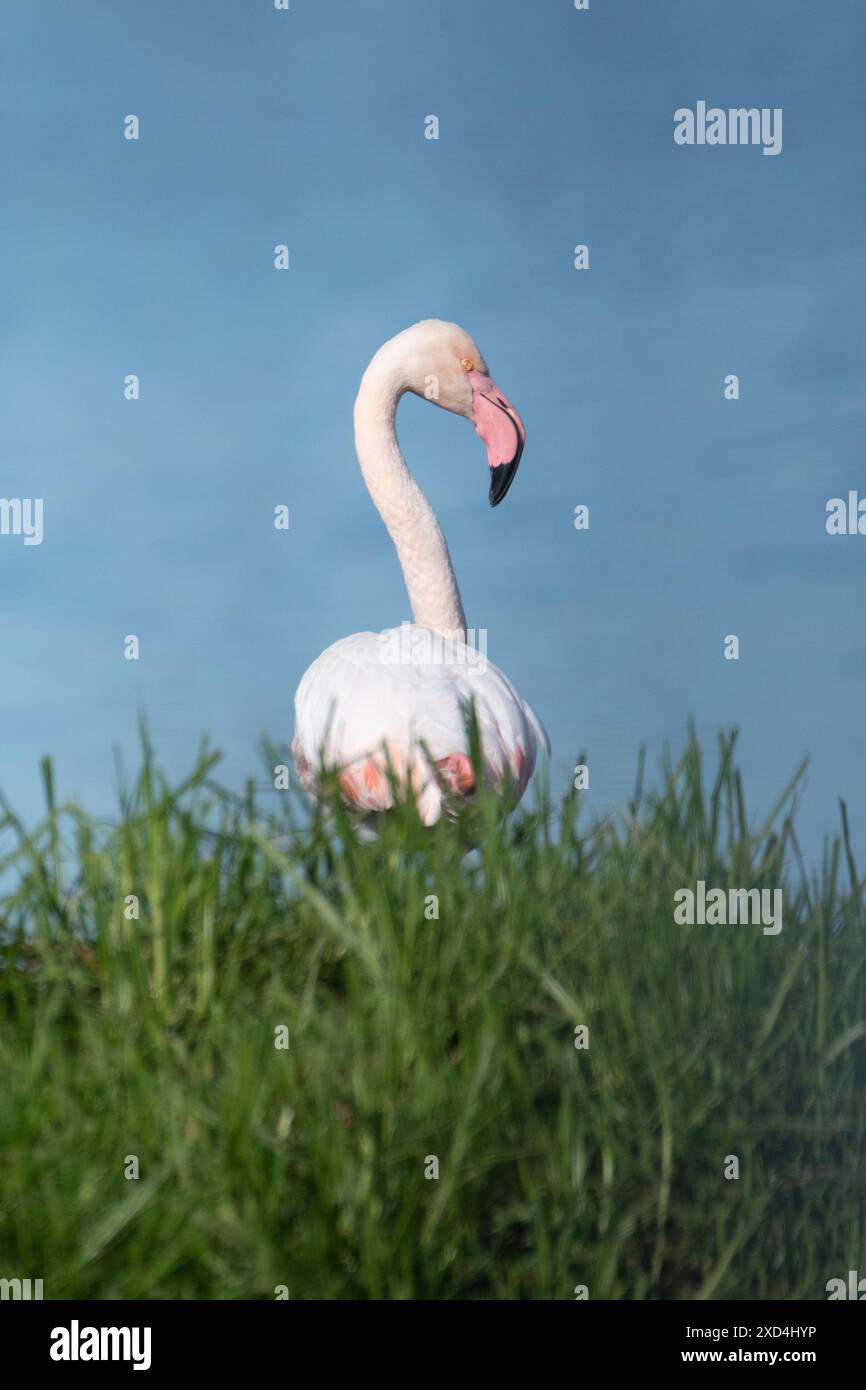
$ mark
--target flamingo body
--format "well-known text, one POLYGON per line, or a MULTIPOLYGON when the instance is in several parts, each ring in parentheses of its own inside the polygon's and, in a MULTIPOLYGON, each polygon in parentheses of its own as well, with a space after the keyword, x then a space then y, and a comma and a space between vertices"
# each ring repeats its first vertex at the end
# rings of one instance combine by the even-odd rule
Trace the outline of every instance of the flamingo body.
POLYGON ((396 547, 415 621, 381 633, 361 632, 332 644, 307 670, 296 693, 293 751, 301 785, 315 797, 324 771, 337 773, 344 800, 359 813, 385 812, 411 787, 424 823, 433 824, 452 801, 469 798, 475 790, 475 773, 470 756, 467 710, 474 705, 480 738, 483 779, 489 785, 523 794, 547 738, 539 721, 502 672, 467 644, 467 623, 447 545, 430 504, 406 466, 396 437, 395 418, 400 397, 408 390, 472 422, 487 449, 491 505, 498 505, 511 487, 523 449, 525 430, 518 412, 492 380, 476 344, 462 328, 436 320, 424 320, 383 344, 364 373, 355 406, 355 444, 366 485, 396 547))
POLYGON ((493 787, 509 782, 519 798, 534 771, 539 749, 548 743, 540 722, 503 673, 458 638, 443 638, 430 630, 409 624, 380 633, 362 632, 333 643, 307 670, 296 693, 296 732, 292 747, 302 786, 314 795, 322 769, 338 769, 343 799, 359 810, 378 813, 393 807, 395 787, 412 785, 422 821, 428 825, 437 821, 448 799, 470 796, 476 788, 467 728, 467 710, 474 705, 480 738, 484 781, 493 787), (397 650, 405 653, 398 662, 390 658, 397 650))

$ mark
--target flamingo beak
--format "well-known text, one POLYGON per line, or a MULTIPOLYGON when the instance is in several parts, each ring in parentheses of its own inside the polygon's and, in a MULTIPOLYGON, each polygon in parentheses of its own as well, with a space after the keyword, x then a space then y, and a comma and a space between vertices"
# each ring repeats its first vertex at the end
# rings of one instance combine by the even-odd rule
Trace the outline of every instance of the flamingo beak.
POLYGON ((468 373, 472 389, 472 418, 477 432, 486 444, 491 476, 489 498, 491 507, 498 505, 508 492, 517 470, 525 442, 525 428, 518 412, 489 376, 474 370, 468 373))

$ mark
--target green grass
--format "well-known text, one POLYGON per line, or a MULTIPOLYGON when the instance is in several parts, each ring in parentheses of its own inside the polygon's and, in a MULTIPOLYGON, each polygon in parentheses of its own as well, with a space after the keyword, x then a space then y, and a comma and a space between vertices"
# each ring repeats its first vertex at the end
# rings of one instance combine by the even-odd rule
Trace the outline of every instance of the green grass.
POLYGON ((823 1298, 827 1279, 866 1269, 866 932, 862 890, 844 832, 816 874, 800 866, 786 796, 767 825, 748 827, 732 737, 724 736, 708 776, 695 740, 618 822, 584 825, 574 793, 554 808, 546 797, 506 819, 494 799, 483 797, 463 822, 424 831, 411 806, 400 809, 372 846, 347 835, 339 803, 310 824, 288 794, 238 798, 219 788, 208 751, 180 787, 161 778, 148 747, 112 827, 58 801, 46 762, 47 819, 30 833, 6 806, 0 830, 0 1216, 0 1277, 43 1277, 45 1297, 271 1298, 280 1284, 295 1298, 571 1298, 582 1283, 592 1298, 823 1298), (672 894, 700 878, 717 887, 785 886, 784 931, 772 938, 755 926, 675 926, 672 894), (724 1179, 727 1154, 739 1156, 739 1180, 724 1179), (124 899, 139 896, 140 920, 126 920, 124 899), (576 1025, 589 1026, 589 1049, 574 1048, 576 1025), (123 1177, 128 1154, 139 1157, 139 1180, 123 1177), (275 1028, 289 1027, 289 1049, 275 1048, 275 1028), (439 1158, 439 1180, 424 1177, 429 1155, 439 1158), (424 915, 430 894, 438 895, 438 921, 424 915))

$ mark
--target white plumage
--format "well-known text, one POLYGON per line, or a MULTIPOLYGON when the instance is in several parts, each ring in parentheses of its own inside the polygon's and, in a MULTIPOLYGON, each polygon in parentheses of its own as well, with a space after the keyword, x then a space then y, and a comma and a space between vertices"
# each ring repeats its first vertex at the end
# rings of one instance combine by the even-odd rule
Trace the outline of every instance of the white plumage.
POLYGON ((500 670, 460 639, 440 638, 414 624, 380 633, 364 632, 342 639, 331 646, 307 669, 296 694, 296 736, 292 747, 303 786, 314 794, 320 767, 340 769, 344 797, 362 811, 384 811, 393 804, 393 781, 413 784, 422 821, 430 825, 438 819, 447 794, 465 795, 473 789, 466 716, 473 703, 476 711, 486 783, 495 786, 510 778, 518 797, 525 789, 547 737, 536 716, 500 670), (402 653, 399 662, 391 659, 395 651, 402 653))
POLYGON ((430 505, 406 467, 397 442, 394 419, 400 395, 410 389, 445 408, 470 418, 487 445, 491 474, 490 501, 495 506, 509 489, 526 435, 518 413, 490 379, 476 345, 459 327, 432 320, 414 326, 382 346, 365 373, 355 408, 356 444, 364 479, 397 548, 416 621, 381 633, 361 632, 334 643, 308 668, 296 693, 293 751, 301 784, 314 796, 323 770, 337 770, 344 800, 360 812, 385 812, 407 786, 413 787, 422 821, 432 825, 453 800, 469 797, 475 789, 466 714, 474 704, 480 737, 484 778, 489 786, 510 785, 521 796, 547 739, 541 724, 504 674, 466 641, 466 621, 447 546, 430 505))

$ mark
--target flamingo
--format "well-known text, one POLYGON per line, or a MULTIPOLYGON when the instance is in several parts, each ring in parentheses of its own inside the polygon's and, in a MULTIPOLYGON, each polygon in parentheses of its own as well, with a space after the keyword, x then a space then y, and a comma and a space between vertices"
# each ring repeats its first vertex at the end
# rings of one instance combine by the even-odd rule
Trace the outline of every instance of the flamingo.
POLYGON ((395 546, 415 621, 381 633, 359 632, 329 646, 306 671, 296 692, 293 754, 300 783, 315 799, 326 771, 337 771, 343 802, 366 817, 388 811, 410 786, 423 824, 431 825, 476 791, 466 711, 474 703, 485 784, 520 799, 532 775, 540 748, 550 749, 542 724, 505 675, 471 646, 460 593, 445 538, 430 503, 406 466, 396 435, 395 418, 400 397, 408 390, 470 420, 486 446, 490 473, 489 504, 497 507, 512 485, 524 447, 525 429, 517 410, 495 384, 473 339, 458 325, 434 319, 418 322, 382 344, 363 374, 354 409, 356 451, 365 483, 395 546))

